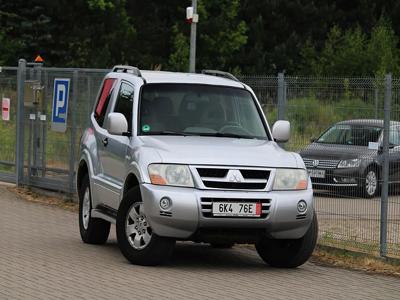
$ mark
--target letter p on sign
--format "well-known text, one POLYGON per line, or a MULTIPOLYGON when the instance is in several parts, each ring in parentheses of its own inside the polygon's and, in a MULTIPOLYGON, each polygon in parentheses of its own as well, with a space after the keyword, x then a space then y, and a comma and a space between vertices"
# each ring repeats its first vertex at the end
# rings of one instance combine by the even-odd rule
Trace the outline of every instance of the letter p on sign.
POLYGON ((51 130, 59 132, 65 132, 67 127, 68 105, 70 79, 64 79, 56 78, 54 81, 53 102, 52 109, 52 117, 51 130))

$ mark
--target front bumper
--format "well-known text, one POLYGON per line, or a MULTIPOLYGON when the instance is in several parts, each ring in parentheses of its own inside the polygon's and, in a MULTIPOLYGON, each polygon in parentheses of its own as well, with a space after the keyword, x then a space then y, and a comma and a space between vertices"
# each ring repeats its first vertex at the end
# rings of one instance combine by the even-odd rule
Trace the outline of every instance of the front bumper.
MULTIPOLYGON (((311 181, 314 188, 345 187, 354 187, 361 186, 362 182, 362 173, 359 168, 345 168, 325 169, 317 168, 313 170, 325 170, 325 177, 323 178, 311 177, 311 181)), ((309 171, 314 169, 308 168, 309 171)))
POLYGON ((233 191, 211 190, 200 190, 192 188, 186 188, 166 186, 160 186, 149 184, 141 184, 141 191, 146 215, 153 230, 157 235, 182 239, 188 239, 201 229, 260 229, 265 230, 265 234, 271 238, 286 239, 292 239, 301 238, 306 232, 312 220, 314 211, 313 202, 313 194, 312 189, 301 191, 281 191, 259 192, 233 191), (203 213, 201 203, 202 198, 214 198, 232 200, 240 200, 245 199, 248 201, 265 199, 269 199, 270 206, 268 214, 262 218, 220 218, 209 215, 203 213), (159 203, 162 197, 168 197, 172 202, 172 206, 166 211, 161 210, 159 203), (299 215, 297 209, 297 204, 299 200, 305 200, 307 203, 307 210, 305 214, 299 215))

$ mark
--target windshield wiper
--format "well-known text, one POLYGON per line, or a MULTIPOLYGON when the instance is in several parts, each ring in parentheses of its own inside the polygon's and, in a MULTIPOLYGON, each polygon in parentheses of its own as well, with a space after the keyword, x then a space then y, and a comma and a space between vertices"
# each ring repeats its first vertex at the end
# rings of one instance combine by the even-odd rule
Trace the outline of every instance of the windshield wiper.
POLYGON ((144 133, 146 135, 167 135, 184 136, 188 136, 199 135, 197 134, 196 134, 180 132, 166 130, 164 131, 155 131, 144 133))
POLYGON ((237 138, 251 139, 255 139, 258 137, 253 136, 243 135, 231 133, 223 133, 217 132, 215 133, 200 133, 197 135, 204 136, 220 137, 237 138))

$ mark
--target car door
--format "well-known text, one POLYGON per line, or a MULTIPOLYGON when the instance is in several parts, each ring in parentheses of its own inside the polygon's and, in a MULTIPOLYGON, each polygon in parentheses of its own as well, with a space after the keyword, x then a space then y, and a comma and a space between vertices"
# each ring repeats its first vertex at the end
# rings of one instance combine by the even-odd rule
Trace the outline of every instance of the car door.
POLYGON ((105 149, 109 133, 106 129, 106 119, 107 113, 110 109, 110 104, 111 104, 117 79, 113 78, 106 78, 103 83, 101 91, 94 112, 93 131, 96 141, 95 157, 93 157, 93 162, 96 166, 94 173, 92 191, 92 196, 97 200, 96 203, 107 206, 112 206, 115 198, 118 198, 118 189, 112 188, 113 184, 108 179, 104 169, 105 149))
MULTIPOLYGON (((103 142, 102 164, 104 172, 104 176, 106 177, 109 189, 118 191, 118 196, 109 200, 109 204, 111 208, 118 209, 119 201, 119 195, 123 187, 125 176, 126 178, 126 157, 128 146, 129 148, 130 137, 123 135, 112 135, 108 131, 103 142)), ((119 85, 118 92, 111 108, 108 113, 117 112, 124 115, 128 123, 128 132, 132 132, 132 117, 134 93, 134 86, 126 81, 122 80, 119 85)), ((108 120, 106 119, 106 125, 106 129, 108 125, 108 120)))
POLYGON ((389 143, 390 147, 389 152, 389 180, 392 182, 400 182, 400 127, 396 126, 392 126, 390 129, 389 136, 389 143))

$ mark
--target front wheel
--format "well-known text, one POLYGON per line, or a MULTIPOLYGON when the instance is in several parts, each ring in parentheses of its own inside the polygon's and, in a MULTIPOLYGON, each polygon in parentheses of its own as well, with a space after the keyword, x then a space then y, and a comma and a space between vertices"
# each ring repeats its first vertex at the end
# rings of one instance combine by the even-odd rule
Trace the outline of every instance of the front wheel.
POLYGON ((172 254, 175 243, 175 240, 159 236, 154 233, 148 221, 148 219, 144 211, 143 204, 139 187, 135 187, 129 191, 124 197, 120 205, 117 216, 116 227, 117 238, 119 247, 122 253, 130 262, 134 264, 147 266, 160 264, 166 261, 172 254))
POLYGON ((378 172, 373 168, 368 168, 365 172, 365 173, 362 179, 361 186, 361 195, 367 198, 372 198, 378 195, 379 189, 379 181, 378 172))
POLYGON ((269 265, 273 267, 284 268, 295 268, 305 263, 309 258, 311 256, 316 244, 318 233, 318 224, 315 212, 314 216, 311 224, 305 235, 299 239, 270 239, 265 237, 256 244, 256 249, 261 258, 269 265))

